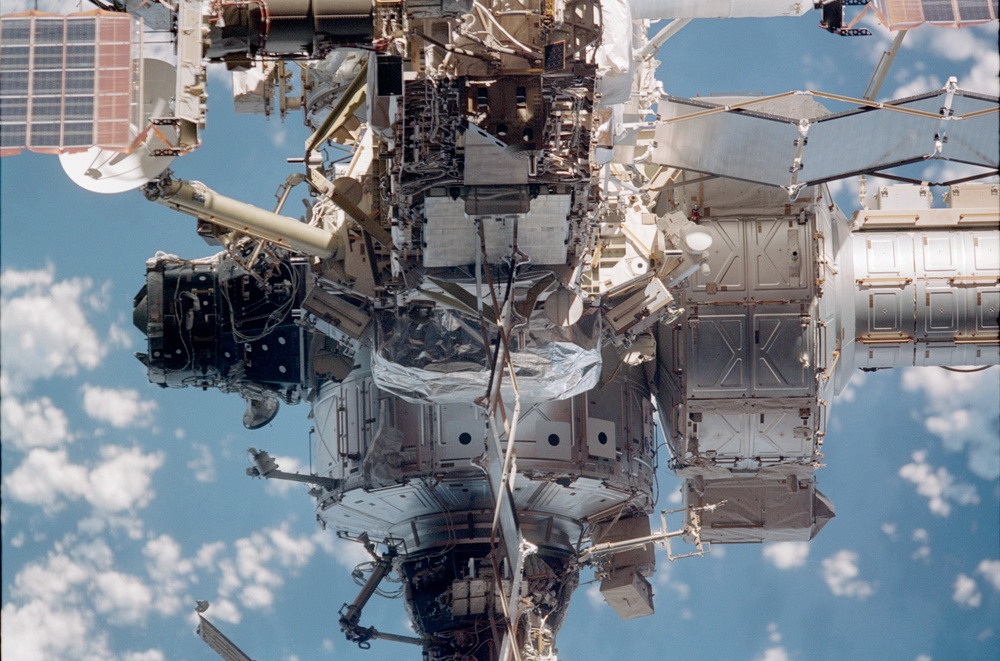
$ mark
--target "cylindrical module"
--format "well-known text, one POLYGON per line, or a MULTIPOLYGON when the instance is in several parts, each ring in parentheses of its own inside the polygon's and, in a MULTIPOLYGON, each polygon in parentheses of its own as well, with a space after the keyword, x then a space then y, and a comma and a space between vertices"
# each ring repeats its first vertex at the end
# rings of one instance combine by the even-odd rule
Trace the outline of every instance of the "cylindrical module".
POLYGON ((630 0, 633 19, 694 18, 734 18, 757 17, 800 16, 812 8, 812 2, 797 2, 790 0, 630 0))
POLYGON ((956 228, 948 229, 860 231, 853 235, 856 330, 855 365, 867 369, 906 366, 988 365, 1000 363, 1000 232, 992 228, 956 228))

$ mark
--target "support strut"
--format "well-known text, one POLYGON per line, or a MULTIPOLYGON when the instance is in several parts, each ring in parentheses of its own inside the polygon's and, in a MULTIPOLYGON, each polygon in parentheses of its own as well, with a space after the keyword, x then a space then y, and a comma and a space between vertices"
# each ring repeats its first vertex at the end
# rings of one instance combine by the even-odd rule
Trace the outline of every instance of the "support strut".
POLYGON ((381 632, 373 627, 364 627, 360 625, 360 619, 364 607, 373 595, 381 582, 392 569, 393 560, 397 555, 396 549, 392 546, 388 546, 387 552, 378 557, 373 543, 369 541, 366 535, 362 535, 361 541, 370 554, 377 558, 372 573, 352 604, 345 604, 340 611, 341 616, 339 621, 341 629, 349 641, 356 643, 362 649, 370 649, 370 640, 381 639, 423 646, 424 640, 418 637, 398 635, 381 632))

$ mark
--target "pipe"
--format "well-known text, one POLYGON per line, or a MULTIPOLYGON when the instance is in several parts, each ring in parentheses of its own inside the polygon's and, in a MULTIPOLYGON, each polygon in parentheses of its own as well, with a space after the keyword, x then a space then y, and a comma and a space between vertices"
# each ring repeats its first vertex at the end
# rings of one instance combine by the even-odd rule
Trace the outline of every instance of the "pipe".
POLYGON ((656 54, 665 42, 673 36, 689 23, 691 22, 692 18, 679 18, 673 20, 648 41, 644 47, 636 52, 634 56, 634 60, 643 60, 656 54))
POLYGON ((200 182, 172 179, 168 176, 149 184, 145 190, 147 198, 203 220, 271 242, 288 249, 324 259, 334 257, 341 248, 340 239, 336 234, 222 195, 212 190, 200 182))

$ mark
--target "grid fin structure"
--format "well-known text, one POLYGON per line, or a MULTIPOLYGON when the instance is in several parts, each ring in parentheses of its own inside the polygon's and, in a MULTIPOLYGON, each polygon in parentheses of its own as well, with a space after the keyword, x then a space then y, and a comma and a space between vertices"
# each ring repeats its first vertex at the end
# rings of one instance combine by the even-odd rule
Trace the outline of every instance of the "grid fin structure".
POLYGON ((999 0, 875 0, 870 3, 883 24, 891 30, 910 29, 925 23, 942 27, 960 27, 993 21, 1000 17, 999 0))
POLYGON ((141 103, 138 75, 141 44, 139 23, 130 15, 116 12, 93 11, 84 14, 62 15, 33 12, 0 16, 0 156, 15 154, 24 149, 38 152, 55 153, 81 151, 94 146, 116 151, 127 151, 131 148, 141 103))

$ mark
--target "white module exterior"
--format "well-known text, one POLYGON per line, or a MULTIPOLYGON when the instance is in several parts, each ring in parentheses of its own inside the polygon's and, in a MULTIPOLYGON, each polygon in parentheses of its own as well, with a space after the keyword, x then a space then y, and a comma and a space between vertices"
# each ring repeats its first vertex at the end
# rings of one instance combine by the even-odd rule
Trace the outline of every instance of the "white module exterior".
POLYGON ((686 478, 685 494, 689 508, 726 500, 726 506, 704 514, 702 539, 714 542, 809 540, 832 515, 832 507, 816 489, 812 472, 819 459, 826 421, 826 402, 832 397, 832 382, 819 378, 834 359, 828 336, 834 288, 820 287, 820 235, 832 238, 834 218, 818 200, 808 198, 796 204, 767 209, 749 207, 720 209, 718 216, 701 218, 700 226, 714 237, 708 260, 709 275, 696 271, 682 295, 685 316, 671 327, 661 326, 658 332, 658 403, 678 474, 686 478))
POLYGON ((757 17, 799 16, 812 9, 812 2, 797 2, 789 0, 631 0, 632 15, 636 19, 691 18, 734 18, 757 17))
POLYGON ((856 337, 855 364, 863 369, 931 365, 991 365, 1000 361, 1000 346, 998 342, 1000 307, 1000 233, 996 228, 998 213, 992 210, 994 220, 989 223, 989 210, 983 209, 979 225, 961 229, 957 227, 962 215, 957 209, 941 215, 943 221, 955 221, 953 228, 893 229, 900 224, 899 212, 883 217, 877 212, 861 213, 861 221, 871 225, 882 219, 891 221, 878 229, 853 235, 854 255, 856 337))
MULTIPOLYGON (((341 490, 319 498, 319 520, 340 530, 405 540, 408 550, 414 552, 447 544, 454 533, 451 511, 470 512, 468 522, 462 514, 463 533, 468 526, 472 540, 488 540, 494 500, 482 467, 489 431, 482 409, 470 402, 450 404, 411 403, 380 390, 366 371, 357 368, 346 382, 324 384, 311 404, 316 423, 315 462, 322 476, 344 481, 341 490)), ((569 551, 580 535, 583 521, 598 513, 628 505, 642 507, 650 505, 653 491, 655 423, 649 393, 640 371, 625 369, 604 387, 564 400, 523 403, 515 445, 519 467, 512 492, 525 538, 540 546, 569 551), (554 475, 572 479, 572 489, 558 484, 554 475)))
MULTIPOLYGON (((971 186, 950 192, 950 200, 966 200, 964 208, 930 208, 928 188, 915 186, 887 187, 879 191, 880 209, 859 212, 853 230, 818 197, 808 197, 767 214, 747 193, 743 210, 726 205, 709 189, 700 202, 712 215, 701 218, 700 226, 713 235, 708 276, 696 272, 680 298, 686 313, 675 325, 661 325, 658 332, 658 401, 676 472, 684 477, 688 507, 726 501, 726 506, 704 514, 702 539, 715 542, 809 540, 833 514, 832 504, 815 488, 814 470, 821 462, 830 401, 849 379, 849 370, 921 365, 987 365, 1000 363, 1000 213, 995 206, 976 206, 992 200, 994 186, 971 186)), ((729 200, 742 199, 729 184, 719 184, 729 200)))

